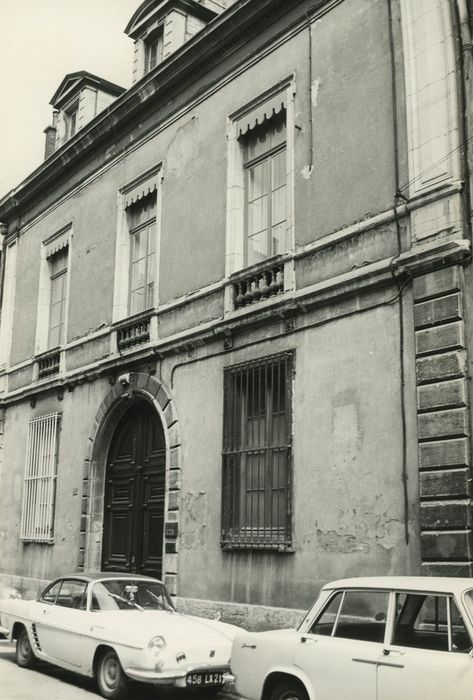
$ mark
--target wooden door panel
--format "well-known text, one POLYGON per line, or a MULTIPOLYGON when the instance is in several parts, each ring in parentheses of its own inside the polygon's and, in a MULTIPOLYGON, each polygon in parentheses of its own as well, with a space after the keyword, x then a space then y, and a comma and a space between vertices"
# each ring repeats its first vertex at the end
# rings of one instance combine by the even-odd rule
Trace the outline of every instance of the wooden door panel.
POLYGON ((131 566, 131 559, 130 555, 132 548, 131 534, 133 529, 132 516, 131 512, 127 509, 117 509, 109 513, 107 525, 104 529, 103 552, 103 566, 105 571, 112 570, 129 571, 131 566))
POLYGON ((123 570, 161 577, 164 517, 165 475, 165 446, 163 429, 153 409, 144 401, 131 407, 116 429, 109 452, 106 480, 103 548, 103 570, 123 570))

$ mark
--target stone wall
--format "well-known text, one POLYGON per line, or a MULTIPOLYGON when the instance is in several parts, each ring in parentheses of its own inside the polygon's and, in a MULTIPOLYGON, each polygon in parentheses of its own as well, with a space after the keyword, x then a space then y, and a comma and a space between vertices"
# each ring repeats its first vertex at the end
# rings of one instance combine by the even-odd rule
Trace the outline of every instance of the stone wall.
POLYGON ((421 545, 423 573, 433 575, 457 575, 471 576, 473 559, 471 531, 471 490, 469 424, 469 407, 467 383, 467 352, 465 344, 464 287, 462 267, 453 266, 420 276, 414 281, 416 358, 419 450, 421 545))

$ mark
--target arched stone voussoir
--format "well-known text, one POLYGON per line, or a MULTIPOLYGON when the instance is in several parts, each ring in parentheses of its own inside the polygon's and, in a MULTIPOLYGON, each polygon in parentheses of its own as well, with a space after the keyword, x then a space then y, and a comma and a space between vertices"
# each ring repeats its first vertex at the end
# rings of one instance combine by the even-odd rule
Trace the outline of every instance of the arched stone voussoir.
MULTIPOLYGON (((113 434, 123 415, 135 400, 144 399, 154 406, 166 435, 167 454, 166 459, 166 471, 167 511, 164 518, 174 520, 178 519, 179 511, 182 463, 181 434, 175 403, 165 384, 152 375, 143 372, 131 372, 121 374, 116 382, 105 395, 97 410, 89 433, 86 458, 84 463, 82 492, 83 504, 80 531, 80 540, 79 569, 94 570, 101 565, 101 541, 100 537, 103 527, 103 516, 106 464, 108 451, 113 434)), ((166 547, 163 552, 163 575, 170 575, 173 568, 171 561, 173 554, 169 554, 170 560, 166 565, 166 547)), ((175 577, 173 587, 177 589, 177 581, 175 577)))

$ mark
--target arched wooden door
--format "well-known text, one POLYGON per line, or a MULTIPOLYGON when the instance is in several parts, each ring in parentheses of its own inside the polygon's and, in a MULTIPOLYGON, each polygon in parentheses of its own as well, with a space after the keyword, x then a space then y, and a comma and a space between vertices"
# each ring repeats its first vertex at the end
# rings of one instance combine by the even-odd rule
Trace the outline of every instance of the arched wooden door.
POLYGON ((132 404, 119 423, 113 436, 107 460, 104 507, 104 525, 102 549, 102 570, 107 571, 120 571, 152 575, 160 578, 162 574, 162 556, 165 488, 165 444, 163 428, 155 411, 146 401, 139 401, 132 404))

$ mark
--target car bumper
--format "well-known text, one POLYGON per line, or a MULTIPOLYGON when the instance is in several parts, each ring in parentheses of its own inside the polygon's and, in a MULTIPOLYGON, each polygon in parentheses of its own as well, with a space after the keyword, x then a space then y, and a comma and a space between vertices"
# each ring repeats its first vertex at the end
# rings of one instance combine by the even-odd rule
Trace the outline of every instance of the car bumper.
MULTIPOLYGON (((188 667, 181 669, 162 671, 148 670, 130 667, 125 669, 126 674, 134 680, 153 684, 179 688, 187 688, 186 677, 191 673, 223 673, 223 687, 228 688, 233 686, 234 681, 234 677, 230 672, 228 666, 222 667, 200 667, 188 667)), ((201 686, 200 689, 207 687, 216 687, 209 684, 209 686, 201 686)))

